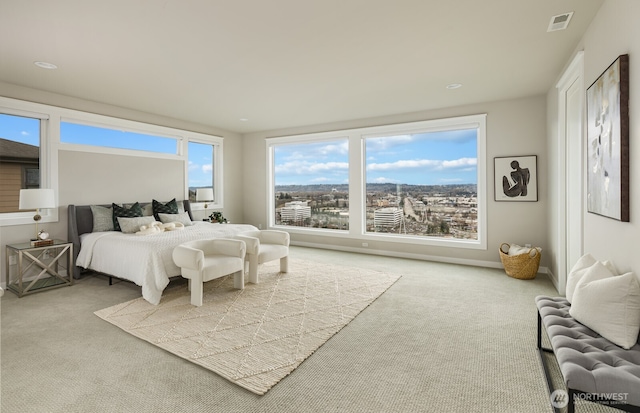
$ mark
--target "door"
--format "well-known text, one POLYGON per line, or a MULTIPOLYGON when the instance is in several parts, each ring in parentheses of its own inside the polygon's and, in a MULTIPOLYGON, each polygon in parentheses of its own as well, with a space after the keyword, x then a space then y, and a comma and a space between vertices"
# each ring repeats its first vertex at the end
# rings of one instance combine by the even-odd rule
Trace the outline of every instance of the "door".
POLYGON ((560 294, 565 294, 566 281, 568 273, 583 252, 583 196, 584 192, 583 181, 583 124, 584 100, 583 71, 583 52, 579 52, 569 66, 556 86, 558 90, 558 110, 557 183, 556 206, 558 227, 556 235, 557 242, 556 269, 558 273, 555 279, 557 289, 560 294))
POLYGON ((566 240, 566 274, 568 274, 573 266, 583 253, 582 237, 583 227, 583 142, 582 130, 583 112, 583 95, 581 79, 576 79, 566 92, 566 160, 566 183, 567 195, 566 218, 567 235, 566 240))

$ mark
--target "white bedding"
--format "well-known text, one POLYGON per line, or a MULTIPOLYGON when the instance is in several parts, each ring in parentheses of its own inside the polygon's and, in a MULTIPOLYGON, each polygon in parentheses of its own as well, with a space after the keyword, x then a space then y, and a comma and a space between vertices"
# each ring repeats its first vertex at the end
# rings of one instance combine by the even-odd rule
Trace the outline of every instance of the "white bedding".
POLYGON ((173 263, 172 254, 174 247, 185 242, 198 239, 219 238, 228 238, 243 232, 258 229, 252 225, 242 224, 213 224, 205 222, 194 222, 194 225, 186 227, 182 230, 171 231, 142 236, 133 234, 125 234, 116 231, 89 233, 81 235, 81 247, 75 265, 131 281, 142 287, 142 296, 152 304, 159 304, 163 289, 169 284, 169 278, 180 274, 180 268, 173 263))

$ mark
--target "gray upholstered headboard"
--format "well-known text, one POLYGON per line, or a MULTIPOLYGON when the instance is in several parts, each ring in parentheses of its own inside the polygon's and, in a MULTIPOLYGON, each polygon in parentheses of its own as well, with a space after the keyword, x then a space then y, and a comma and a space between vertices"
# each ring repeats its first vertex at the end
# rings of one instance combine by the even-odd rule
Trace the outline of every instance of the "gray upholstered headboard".
MULTIPOLYGON (((92 232, 93 228, 93 216, 90 205, 76 205, 70 204, 68 207, 68 240, 73 243, 74 261, 75 262, 80 250, 80 236, 83 234, 92 232)), ((190 218, 193 220, 193 217, 189 200, 182 201, 185 212, 188 212, 190 218)), ((74 278, 79 278, 81 269, 77 265, 74 269, 74 278)), ((111 203, 106 205, 99 205, 106 207, 112 207, 111 203)), ((148 203, 141 203, 141 206, 144 206, 148 203)))

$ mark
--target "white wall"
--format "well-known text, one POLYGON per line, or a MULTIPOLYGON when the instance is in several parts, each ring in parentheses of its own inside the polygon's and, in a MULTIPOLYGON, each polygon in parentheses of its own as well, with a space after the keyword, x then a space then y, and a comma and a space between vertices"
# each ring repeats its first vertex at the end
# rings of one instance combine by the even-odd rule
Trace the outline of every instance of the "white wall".
POLYGON ((640 181, 640 142, 638 138, 640 134, 640 104, 640 35, 640 2, 633 0, 607 0, 600 10, 583 39, 585 54, 585 84, 590 85, 621 54, 629 54, 630 80, 629 114, 630 126, 630 223, 624 223, 592 214, 585 214, 585 251, 590 252, 598 259, 611 259, 621 271, 633 270, 640 271, 640 256, 633 253, 640 240, 640 193, 637 189, 640 181))
MULTIPOLYGON (((247 223, 266 227, 266 138, 273 137, 354 128, 468 115, 487 113, 487 156, 488 250, 476 250, 414 245, 402 245, 395 243, 367 241, 370 246, 362 252, 409 256, 420 258, 498 266, 499 260, 498 248, 502 242, 539 245, 546 250, 547 195, 546 116, 546 105, 544 96, 446 109, 330 124, 256 133, 245 135, 243 141, 244 167, 244 216, 247 223), (494 202, 493 160, 495 156, 538 155, 538 180, 539 202, 494 202)), ((292 234, 292 243, 318 244, 326 248, 362 249, 360 240, 308 235, 292 234)), ((543 267, 545 262, 543 253, 543 267)))
MULTIPOLYGON (((611 259, 620 271, 640 271, 640 256, 635 251, 640 240, 640 193, 638 183, 640 179, 640 142, 638 138, 640 134, 640 104, 640 30, 640 2, 633 0, 607 0, 603 5, 587 30, 576 50, 584 50, 584 84, 587 89, 620 54, 629 54, 630 64, 630 98, 629 103, 630 135, 630 223, 624 223, 584 211, 584 251, 590 253, 597 259, 611 259)), ((557 139, 557 91, 553 87, 547 95, 548 113, 548 145, 550 159, 556 159, 555 143, 557 139)), ((549 235, 550 255, 553 259, 549 261, 550 270, 558 274, 559 270, 555 257, 561 246, 552 241, 557 237, 557 222, 553 210, 556 200, 554 194, 553 182, 550 183, 550 217, 549 235)))
MULTIPOLYGON (((151 158, 93 154, 80 152, 59 151, 59 187, 58 200, 60 205, 58 222, 41 224, 53 238, 67 239, 67 205, 120 202, 150 202, 152 198, 160 200, 183 199, 186 192, 184 180, 184 164, 175 160, 160 160, 151 158)), ((240 135, 216 128, 98 103, 16 86, 0 82, 0 96, 40 103, 136 121, 224 137, 224 205, 223 214, 232 222, 242 222, 242 191, 237 190, 242 184, 242 147, 240 135)), ((28 241, 34 228, 33 224, 0 227, 1 282, 5 281, 5 245, 28 241)), ((199 211, 193 215, 195 219, 204 218, 204 211, 199 211)))

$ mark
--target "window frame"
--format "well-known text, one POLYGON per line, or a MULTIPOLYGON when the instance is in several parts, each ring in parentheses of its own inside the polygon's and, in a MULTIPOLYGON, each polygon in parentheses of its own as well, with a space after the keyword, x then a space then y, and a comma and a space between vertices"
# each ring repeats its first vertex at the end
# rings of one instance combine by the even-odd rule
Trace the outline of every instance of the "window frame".
MULTIPOLYGON (((125 119, 14 99, 0 96, 0 113, 36 118, 40 119, 40 187, 54 189, 57 205, 59 203, 58 166, 58 151, 60 150, 131 156, 181 160, 184 164, 184 199, 188 199, 189 192, 188 159, 188 141, 214 145, 213 183, 216 200, 212 203, 208 203, 208 209, 220 209, 224 207, 223 199, 224 189, 223 162, 224 150, 222 137, 125 119), (176 139, 176 153, 172 154, 132 149, 113 148, 86 144, 60 143, 61 122, 70 122, 111 129, 122 129, 137 133, 149 134, 176 139)), ((0 227, 33 223, 33 211, 0 213, 0 227)), ((59 218, 59 207, 41 211, 42 223, 57 222, 59 218)), ((193 202, 191 206, 192 211, 204 210, 204 202, 193 202)))
POLYGON ((186 179, 185 186, 185 199, 189 199, 189 166, 188 143, 193 142, 193 143, 213 145, 213 168, 212 170, 213 178, 214 202, 199 202, 195 201, 190 203, 192 211, 199 210, 205 210, 204 205, 207 204, 207 211, 215 209, 222 209, 224 206, 224 200, 223 181, 222 177, 223 173, 223 138, 198 134, 194 134, 192 138, 183 143, 183 148, 185 159, 185 175, 186 179))
POLYGON ((368 241, 381 241, 390 243, 424 245, 487 250, 487 220, 488 200, 487 196, 486 123, 486 114, 471 115, 404 123, 316 133, 269 138, 265 139, 267 158, 267 226, 274 229, 285 230, 294 234, 317 235, 323 237, 332 237, 368 241), (477 240, 390 234, 366 232, 366 138, 422 132, 452 131, 462 129, 477 129, 477 170, 478 236, 477 240), (341 231, 322 229, 275 225, 275 190, 274 179, 275 169, 273 148, 277 145, 307 143, 334 140, 345 137, 349 140, 349 230, 341 231))
MULTIPOLYGON (((69 122, 111 129, 120 129, 131 132, 176 139, 176 153, 172 154, 132 149, 117 148, 87 144, 65 143, 60 143, 61 150, 74 151, 132 156, 147 157, 158 159, 175 159, 184 161, 185 190, 183 195, 184 199, 189 199, 188 142, 214 145, 213 182, 215 201, 206 203, 209 209, 220 209, 224 207, 223 196, 223 138, 218 136, 183 130, 106 116, 71 110, 65 110, 65 115, 61 117, 61 122, 69 122)), ((205 202, 190 202, 192 211, 204 210, 205 202)))
MULTIPOLYGON (((53 188, 57 199, 57 153, 54 154, 51 148, 51 116, 43 105, 0 97, 0 113, 8 115, 38 119, 40 120, 39 157, 40 188, 53 188)), ((23 212, 8 212, 0 213, 0 227, 16 225, 34 224, 34 211, 25 211, 23 212)), ((58 208, 40 210, 41 219, 40 223, 58 222, 58 208)))
MULTIPOLYGON (((311 134, 283 137, 269 138, 266 140, 267 148, 267 165, 268 169, 267 178, 267 211, 268 217, 266 222, 268 227, 276 229, 282 229, 294 233, 301 229, 306 234, 308 230, 314 233, 324 233, 341 237, 348 236, 350 230, 343 230, 319 228, 310 228, 282 225, 275 225, 275 207, 274 203, 275 195, 275 147, 279 146, 288 145, 330 142, 346 139, 349 144, 349 160, 350 166, 351 148, 350 136, 343 131, 336 132, 327 132, 311 134)), ((352 190, 351 183, 351 167, 349 167, 349 197, 350 203, 352 190)))

